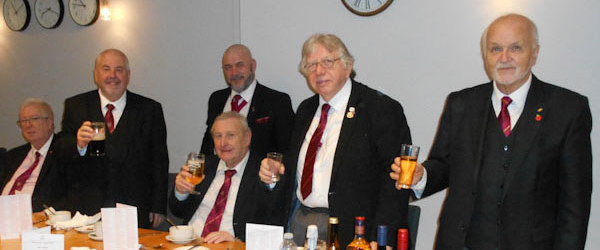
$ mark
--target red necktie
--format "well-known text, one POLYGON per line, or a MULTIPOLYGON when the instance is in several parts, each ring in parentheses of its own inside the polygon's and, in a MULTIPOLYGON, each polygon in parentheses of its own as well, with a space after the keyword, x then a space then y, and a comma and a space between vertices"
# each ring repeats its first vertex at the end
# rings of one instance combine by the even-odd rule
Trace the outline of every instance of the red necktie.
POLYGON ((112 113, 112 111, 115 107, 111 104, 107 104, 108 111, 106 113, 104 118, 110 133, 112 133, 114 130, 114 117, 112 113))
POLYGON ((330 108, 329 104, 326 103, 322 105, 322 110, 319 124, 314 133, 310 141, 305 158, 304 167, 302 173, 301 186, 301 190, 302 198, 305 199, 309 196, 312 191, 313 170, 317 152, 321 145, 321 139, 327 122, 328 112, 330 108))
POLYGON ((243 100, 240 95, 235 95, 232 99, 231 103, 232 111, 239 113, 241 110, 247 103, 245 100, 243 100), (241 98, 242 100, 242 103, 238 105, 238 103, 241 98))
POLYGON ((510 97, 506 96, 502 98, 501 103, 501 109, 500 113, 498 117, 498 120, 502 128, 502 130, 506 137, 510 136, 511 129, 511 125, 510 116, 507 109, 508 105, 512 103, 512 99, 510 97))
POLYGON ((227 199, 231 183, 231 178, 236 172, 236 170, 226 170, 225 173, 225 179, 223 184, 220 189, 212 209, 207 217, 203 230, 201 237, 205 237, 207 235, 212 232, 219 231, 220 225, 225 208, 226 207, 227 199))
POLYGON ((15 191, 21 191, 25 183, 29 178, 36 167, 38 165, 40 157, 41 156, 39 152, 35 152, 35 159, 32 165, 24 172, 19 176, 16 179, 9 193, 9 195, 11 195, 15 194, 15 191))

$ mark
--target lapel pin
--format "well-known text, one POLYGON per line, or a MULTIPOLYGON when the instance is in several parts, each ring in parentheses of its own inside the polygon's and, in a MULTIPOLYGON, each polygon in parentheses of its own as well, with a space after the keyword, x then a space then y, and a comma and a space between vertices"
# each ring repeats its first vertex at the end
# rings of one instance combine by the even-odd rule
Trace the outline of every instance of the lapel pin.
POLYGON ((349 107, 349 111, 348 111, 346 116, 348 117, 346 118, 352 119, 354 117, 355 113, 355 108, 353 107, 349 107))
POLYGON ((536 121, 538 121, 538 122, 542 120, 542 116, 540 114, 536 114, 536 118, 535 116, 536 121))

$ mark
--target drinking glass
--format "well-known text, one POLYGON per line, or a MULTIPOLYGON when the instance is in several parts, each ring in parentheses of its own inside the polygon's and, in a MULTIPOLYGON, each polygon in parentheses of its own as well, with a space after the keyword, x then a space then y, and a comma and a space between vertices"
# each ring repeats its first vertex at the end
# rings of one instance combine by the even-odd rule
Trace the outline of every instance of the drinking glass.
POLYGON ((93 134, 92 139, 88 145, 89 151, 90 151, 89 155, 92 156, 104 156, 105 154, 105 147, 106 131, 106 127, 104 122, 91 122, 90 126, 93 130, 93 134))
POLYGON ((416 168, 417 160, 420 147, 412 145, 406 144, 401 144, 401 165, 400 163, 401 170, 400 177, 398 180, 397 185, 404 189, 410 189, 413 183, 412 183, 414 172, 416 168))
POLYGON ((274 183, 278 182, 280 180, 279 167, 281 165, 283 157, 283 155, 282 153, 274 152, 271 152, 267 153, 267 158, 271 159, 279 163, 277 164, 270 165, 270 171, 272 172, 271 181, 274 183))
MULTIPOLYGON (((185 178, 187 179, 185 180, 194 185, 201 183, 204 178, 205 158, 203 154, 198 153, 194 152, 189 152, 186 164, 189 169, 189 173, 193 176, 185 178)), ((200 195, 202 193, 192 190, 190 194, 200 195)))

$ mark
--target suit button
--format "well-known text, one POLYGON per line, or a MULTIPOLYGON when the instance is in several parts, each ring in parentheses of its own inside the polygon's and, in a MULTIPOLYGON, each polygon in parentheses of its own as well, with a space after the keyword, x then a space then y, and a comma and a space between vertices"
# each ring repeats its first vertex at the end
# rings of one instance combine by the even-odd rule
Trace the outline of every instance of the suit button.
POLYGON ((504 145, 504 149, 503 147, 504 151, 508 151, 508 145, 504 145))
POLYGON ((500 207, 502 204, 502 202, 497 202, 497 206, 500 207))

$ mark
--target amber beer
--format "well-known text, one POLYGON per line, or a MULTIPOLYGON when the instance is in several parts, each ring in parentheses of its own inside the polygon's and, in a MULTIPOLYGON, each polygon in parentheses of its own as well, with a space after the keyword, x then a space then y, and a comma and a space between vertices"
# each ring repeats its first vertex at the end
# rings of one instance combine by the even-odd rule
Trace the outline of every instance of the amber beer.
POLYGON ((419 147, 414 145, 402 144, 401 151, 401 165, 400 163, 401 170, 400 177, 399 177, 397 185, 404 189, 410 189, 413 183, 412 183, 414 172, 416 167, 419 150, 419 147))
POLYGON ((93 132, 93 136, 91 141, 88 145, 89 155, 98 157, 99 156, 104 156, 105 154, 105 149, 106 129, 104 122, 92 122, 90 126, 92 128, 93 132))
MULTIPOLYGON (((204 178, 205 159, 203 154, 201 154, 194 152, 192 152, 188 154, 188 158, 186 164, 187 165, 189 170, 188 171, 191 175, 191 177, 186 177, 186 181, 194 185, 199 185, 197 184, 201 183, 204 178)), ((192 190, 191 194, 200 194, 199 192, 193 191, 192 190)))

